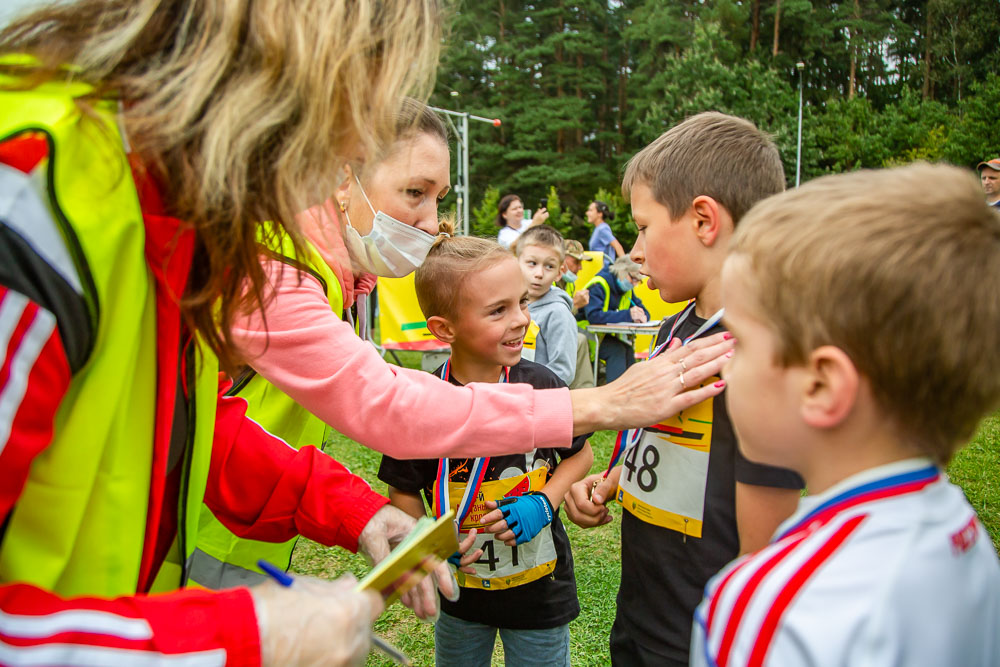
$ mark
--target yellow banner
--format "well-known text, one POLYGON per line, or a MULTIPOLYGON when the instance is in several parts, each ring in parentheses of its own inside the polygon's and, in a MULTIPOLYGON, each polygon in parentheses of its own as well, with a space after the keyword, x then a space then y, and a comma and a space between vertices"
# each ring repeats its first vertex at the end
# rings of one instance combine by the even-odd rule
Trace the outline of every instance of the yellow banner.
POLYGON ((381 340, 380 345, 384 348, 398 350, 416 350, 420 351, 446 349, 449 347, 435 338, 428 329, 416 298, 414 284, 414 274, 401 278, 379 278, 377 285, 378 319, 381 340))

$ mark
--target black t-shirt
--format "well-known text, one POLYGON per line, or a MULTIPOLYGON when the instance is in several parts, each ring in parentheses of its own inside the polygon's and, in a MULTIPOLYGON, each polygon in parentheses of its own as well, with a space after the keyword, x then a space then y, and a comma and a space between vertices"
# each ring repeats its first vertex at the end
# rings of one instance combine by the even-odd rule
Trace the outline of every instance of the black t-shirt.
MULTIPOLYGON (((749 461, 740 453, 723 395, 713 398, 713 420, 701 539, 647 523, 624 510, 622 522, 622 568, 617 610, 611 640, 613 662, 620 665, 678 663, 687 665, 693 615, 709 579, 738 555, 739 543, 735 510, 735 482, 780 488, 801 489, 805 484, 799 475, 791 471, 749 461)), ((705 322, 692 311, 673 335, 682 339, 694 333, 705 322)), ((657 345, 666 338, 677 315, 664 321, 659 331, 657 345)), ((718 323, 701 336, 706 336, 726 330, 718 323)))
MULTIPOLYGON (((551 529, 557 559, 554 572, 533 582, 502 590, 486 590, 474 588, 462 588, 459 601, 452 603, 441 597, 441 610, 457 618, 490 626, 514 629, 548 629, 566 624, 578 616, 580 610, 577 596, 572 557, 569 541, 557 510, 554 514, 551 529)), ((428 506, 432 505, 432 487, 437 475, 438 459, 399 460, 383 455, 378 474, 379 479, 396 488, 409 493, 422 493, 428 506)), ((512 471, 528 472, 541 466, 542 462, 548 467, 550 478, 559 461, 580 452, 590 434, 574 438, 570 447, 537 449, 529 453, 491 457, 484 480, 491 481, 509 476, 512 471)), ((544 366, 525 360, 510 368, 509 383, 528 383, 538 389, 556 388, 566 386, 557 376, 544 366)), ((472 459, 449 459, 450 480, 454 482, 467 482, 472 459)), ((452 384, 461 384, 452 378, 452 384)), ((434 373, 440 375, 441 367, 434 373)))

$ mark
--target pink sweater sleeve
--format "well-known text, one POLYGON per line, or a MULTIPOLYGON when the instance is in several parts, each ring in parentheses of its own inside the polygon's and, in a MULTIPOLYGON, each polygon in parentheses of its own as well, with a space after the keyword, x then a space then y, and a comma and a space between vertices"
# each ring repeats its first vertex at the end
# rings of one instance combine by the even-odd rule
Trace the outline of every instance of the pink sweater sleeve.
POLYGON ((542 447, 568 446, 572 437, 571 404, 568 389, 535 390, 524 384, 507 385, 474 383, 462 388, 452 385, 428 373, 386 364, 373 346, 358 337, 350 326, 334 314, 318 281, 273 260, 264 264, 277 292, 265 308, 267 331, 259 311, 234 325, 233 336, 257 372, 336 430, 368 447, 396 458, 435 458, 445 456, 483 456, 523 452, 542 447))

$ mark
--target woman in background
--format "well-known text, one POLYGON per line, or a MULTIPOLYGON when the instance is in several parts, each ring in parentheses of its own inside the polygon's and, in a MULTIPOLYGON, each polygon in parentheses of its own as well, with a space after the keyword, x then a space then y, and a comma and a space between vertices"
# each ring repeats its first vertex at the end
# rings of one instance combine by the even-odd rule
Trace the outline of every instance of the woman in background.
POLYGON ((509 194, 502 197, 498 205, 498 212, 495 224, 500 228, 497 238, 498 243, 506 248, 512 248, 518 237, 529 227, 544 223, 550 217, 546 207, 540 207, 534 214, 529 224, 524 224, 524 206, 521 199, 517 195, 509 194))
POLYGON ((589 240, 588 250, 604 253, 605 258, 605 266, 626 254, 620 242, 615 238, 608 221, 614 220, 614 214, 605 202, 596 200, 591 203, 586 211, 586 217, 589 223, 593 224, 595 228, 589 240))

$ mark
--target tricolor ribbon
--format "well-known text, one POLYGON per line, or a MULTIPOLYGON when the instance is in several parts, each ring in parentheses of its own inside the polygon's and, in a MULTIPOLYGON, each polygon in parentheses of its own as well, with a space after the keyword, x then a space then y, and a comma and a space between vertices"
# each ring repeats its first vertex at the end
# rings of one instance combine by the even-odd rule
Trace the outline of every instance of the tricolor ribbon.
MULTIPOLYGON (((611 470, 627 452, 641 440, 643 429, 627 429, 619 432, 615 444, 609 463, 602 477, 606 479, 611 470)), ((695 309, 696 300, 691 300, 674 321, 665 340, 653 350, 647 359, 652 359, 657 356, 670 345, 678 328, 695 309)), ((699 337, 718 323, 724 315, 724 309, 719 309, 690 335, 682 340, 682 346, 686 346, 690 342, 699 337)))
MULTIPOLYGON (((456 525, 460 527, 473 506, 483 482, 491 457, 479 457, 474 460, 464 494, 456 510, 456 525)), ((447 457, 439 459, 438 472, 434 483, 433 498, 433 512, 438 518, 448 511, 450 505, 449 490, 449 480, 450 476, 449 459, 447 457)), ((441 379, 448 381, 450 376, 450 357, 442 367, 441 379)), ((499 380, 502 383, 509 382, 510 367, 504 367, 499 380)))

